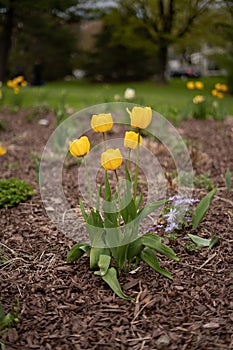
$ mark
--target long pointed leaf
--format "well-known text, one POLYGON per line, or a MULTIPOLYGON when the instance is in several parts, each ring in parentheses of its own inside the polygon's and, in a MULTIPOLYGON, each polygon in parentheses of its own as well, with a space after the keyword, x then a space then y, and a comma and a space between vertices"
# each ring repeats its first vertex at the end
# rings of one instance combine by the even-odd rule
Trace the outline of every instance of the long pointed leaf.
POLYGON ((120 286, 119 282, 117 278, 117 274, 115 268, 111 267, 112 268, 109 268, 107 272, 102 278, 110 287, 120 298, 127 300, 132 300, 134 299, 130 297, 123 293, 123 292, 120 286))
POLYGON ((72 247, 68 253, 67 256, 66 261, 67 263, 71 263, 77 260, 78 259, 85 253, 89 254, 90 252, 90 248, 89 244, 85 243, 79 243, 72 246, 72 247))
POLYGON ((145 262, 157 272, 166 277, 170 279, 172 279, 172 277, 170 273, 165 269, 161 268, 161 267, 156 256, 153 251, 149 248, 145 247, 141 252, 140 255, 141 259, 145 262))
POLYGON ((98 265, 100 269, 100 271, 98 271, 94 272, 94 274, 102 276, 104 276, 107 272, 108 271, 111 260, 111 256, 109 255, 101 254, 99 258, 98 265))
POLYGON ((192 226, 195 230, 196 229, 204 217, 210 205, 211 201, 213 198, 216 192, 216 188, 215 188, 207 194, 199 203, 196 208, 193 214, 192 221, 192 226))
POLYGON ((161 254, 173 260, 178 261, 179 261, 179 259, 176 255, 174 251, 169 247, 161 243, 161 239, 159 236, 152 234, 146 234, 141 237, 142 244, 148 247, 157 251, 161 254))

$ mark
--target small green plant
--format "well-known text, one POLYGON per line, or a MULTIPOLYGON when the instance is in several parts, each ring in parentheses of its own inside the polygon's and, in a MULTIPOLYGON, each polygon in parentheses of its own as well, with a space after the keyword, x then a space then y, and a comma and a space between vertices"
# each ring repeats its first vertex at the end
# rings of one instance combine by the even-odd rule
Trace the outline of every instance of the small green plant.
POLYGON ((9 179, 1 179, 0 182, 0 207, 12 207, 22 202, 24 202, 31 198, 34 192, 32 187, 26 181, 17 179, 18 178, 11 178, 9 179))
MULTIPOLYGON (((20 306, 19 301, 17 298, 16 306, 12 305, 12 311, 9 313, 5 314, 3 308, 2 304, 0 302, 0 335, 1 335, 8 331, 10 327, 11 328, 13 327, 19 322, 18 317, 18 315, 20 311, 20 306)), ((1 350, 6 350, 5 345, 0 339, 1 350)))
POLYGON ((228 193, 230 193, 232 188, 232 175, 230 170, 228 168, 225 174, 225 181, 228 193))

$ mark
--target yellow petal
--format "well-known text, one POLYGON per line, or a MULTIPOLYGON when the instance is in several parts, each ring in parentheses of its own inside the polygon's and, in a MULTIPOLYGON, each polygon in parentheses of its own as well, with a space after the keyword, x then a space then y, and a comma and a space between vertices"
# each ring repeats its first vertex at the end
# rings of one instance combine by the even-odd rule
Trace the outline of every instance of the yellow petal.
MULTIPOLYGON (((138 140, 138 133, 136 133, 132 131, 127 131, 125 134, 124 143, 124 147, 127 148, 131 149, 135 149, 137 148, 138 140)), ((142 144, 142 138, 140 134, 140 137, 139 144, 142 144)))
POLYGON ((91 121, 91 125, 92 129, 96 132, 106 132, 112 129, 113 123, 112 117, 110 113, 100 113, 102 114, 94 115, 93 114, 91 121))
POLYGON ((0 156, 2 156, 8 152, 1 146, 0 147, 0 156))
POLYGON ((129 113, 131 120, 131 125, 133 128, 140 129, 144 129, 148 127, 151 122, 152 118, 152 112, 151 107, 136 107, 138 106, 134 107, 133 108, 131 113, 127 107, 126 111, 129 113))
POLYGON ((119 167, 121 166, 123 159, 120 151, 117 147, 117 149, 109 149, 101 154, 101 165, 107 170, 115 170, 119 167))
POLYGON ((73 156, 78 157, 82 157, 89 153, 90 148, 90 144, 89 139, 85 136, 82 137, 71 142, 69 142, 69 146, 70 152, 73 156))

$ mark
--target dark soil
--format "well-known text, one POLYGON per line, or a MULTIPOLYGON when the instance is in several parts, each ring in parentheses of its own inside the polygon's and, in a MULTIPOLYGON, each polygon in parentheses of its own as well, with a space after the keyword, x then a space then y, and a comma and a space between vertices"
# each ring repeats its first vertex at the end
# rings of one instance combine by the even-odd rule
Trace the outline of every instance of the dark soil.
MULTIPOLYGON (((161 258, 161 265, 169 270, 173 276, 172 282, 142 263, 136 274, 123 274, 120 279, 123 291, 137 300, 129 302, 118 298, 104 282, 90 271, 88 258, 84 256, 76 263, 69 265, 64 263, 67 253, 74 242, 60 233, 47 216, 40 195, 36 180, 36 160, 40 155, 50 134, 54 130, 55 120, 53 114, 45 115, 50 122, 49 126, 38 125, 38 118, 30 118, 30 112, 21 111, 17 113, 7 111, 0 113, 0 120, 4 120, 6 129, 0 131, 0 141, 8 150, 7 154, 0 158, 1 178, 16 177, 28 181, 37 192, 30 200, 10 209, 0 208, 0 277, 1 299, 5 312, 10 312, 18 297, 20 304, 19 323, 1 337, 8 350, 19 350, 35 349, 42 350, 99 349, 138 349, 192 350, 233 349, 233 291, 230 287, 233 283, 233 279, 230 274, 233 270, 233 193, 228 193, 225 184, 225 173, 228 167, 233 174, 233 118, 227 118, 223 123, 212 120, 188 120, 181 123, 178 130, 182 137, 187 140, 195 172, 199 174, 208 173, 218 189, 205 218, 197 229, 189 232, 204 237, 218 236, 220 240, 212 249, 200 248, 195 251, 188 250, 180 239, 167 241, 180 258, 180 262, 172 262, 166 258, 161 258)), ((64 179, 64 190, 72 205, 76 203, 74 195, 76 167, 69 166, 64 179)), ((165 171, 170 175, 171 171, 166 160, 168 156, 159 145, 155 145, 155 150, 165 171)), ((203 187, 195 189, 194 196, 201 199, 209 190, 203 187)), ((170 191, 175 193, 176 184, 173 178, 168 176, 170 191)))

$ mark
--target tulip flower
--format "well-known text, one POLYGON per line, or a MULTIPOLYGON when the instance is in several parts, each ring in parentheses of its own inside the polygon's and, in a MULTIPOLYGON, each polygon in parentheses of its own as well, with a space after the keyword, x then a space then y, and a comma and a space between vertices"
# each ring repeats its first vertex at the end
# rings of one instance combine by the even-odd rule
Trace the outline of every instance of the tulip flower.
POLYGON ((126 109, 130 116, 131 120, 131 125, 133 128, 140 129, 144 129, 148 127, 151 122, 152 118, 152 111, 151 107, 136 107, 138 106, 134 107, 133 106, 132 113, 128 108, 126 109))
MULTIPOLYGON (((127 148, 131 149, 135 149, 137 148, 138 140, 138 133, 131 131, 127 131, 125 134, 124 143, 124 147, 127 148)), ((142 142, 142 138, 140 134, 140 139, 139 143, 141 146, 142 142)))
POLYGON ((216 89, 213 89, 211 92, 212 96, 217 96, 218 92, 216 89))
POLYGON ((195 86, 194 82, 190 81, 188 82, 187 82, 186 86, 188 90, 192 90, 196 87, 195 86))
POLYGON ((199 95, 195 96, 193 99, 193 103, 196 104, 204 102, 205 98, 203 97, 205 96, 199 95))
POLYGON ((204 88, 204 84, 200 81, 196 81, 198 82, 195 82, 195 87, 200 90, 202 90, 204 88))
POLYGON ((8 152, 1 146, 0 147, 0 156, 2 156, 8 152))
POLYGON ((110 113, 106 114, 104 113, 100 113, 102 114, 94 115, 93 114, 91 121, 91 125, 92 129, 96 132, 101 132, 103 133, 108 131, 112 129, 113 123, 112 117, 110 113))
POLYGON ((221 91, 224 92, 228 91, 228 86, 225 84, 221 84, 221 91))
POLYGON ((121 166, 123 158, 122 159, 122 155, 119 149, 118 148, 116 149, 109 149, 101 154, 101 164, 105 170, 115 170, 119 167, 121 166))
POLYGON ((89 139, 85 136, 82 137, 71 142, 69 142, 70 153, 74 156, 77 157, 82 157, 89 153, 90 148, 90 144, 89 139))

